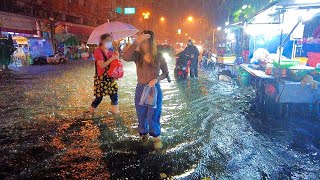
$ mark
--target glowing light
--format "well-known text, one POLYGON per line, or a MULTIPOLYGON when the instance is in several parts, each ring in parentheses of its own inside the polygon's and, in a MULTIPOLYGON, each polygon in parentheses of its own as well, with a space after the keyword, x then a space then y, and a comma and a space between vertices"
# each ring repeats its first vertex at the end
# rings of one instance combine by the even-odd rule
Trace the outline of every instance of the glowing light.
POLYGON ((320 13, 320 10, 318 9, 310 9, 309 11, 308 9, 306 13, 303 13, 302 17, 303 21, 308 21, 312 19, 314 17, 319 13, 320 13))
POLYGON ((179 28, 177 31, 177 34, 181 34, 182 32, 181 28, 180 30, 179 28))
POLYGON ((221 29, 223 28, 219 27, 218 26, 217 31, 221 31, 221 29))
POLYGON ((203 46, 198 44, 199 45, 195 45, 201 53, 203 50, 203 46))
POLYGON ((320 1, 318 0, 307 0, 309 1, 303 0, 297 0, 294 2, 299 3, 306 4, 319 3, 320 1))
POLYGON ((142 14, 144 19, 149 19, 150 17, 150 12, 145 12, 142 14))
POLYGON ((194 21, 193 20, 193 16, 190 16, 186 19, 190 22, 194 21))
POLYGON ((229 22, 225 22, 225 24, 227 27, 230 23, 229 22))
POLYGON ((244 5, 243 4, 242 9, 246 9, 248 6, 249 5, 244 5))
POLYGON ((170 53, 163 53, 163 58, 164 56, 165 60, 170 60, 171 58, 169 54, 170 53))
POLYGON ((166 18, 162 17, 160 19, 162 22, 166 20, 164 19, 166 18))
POLYGON ((227 38, 229 40, 234 40, 235 38, 235 34, 233 33, 228 33, 227 38))

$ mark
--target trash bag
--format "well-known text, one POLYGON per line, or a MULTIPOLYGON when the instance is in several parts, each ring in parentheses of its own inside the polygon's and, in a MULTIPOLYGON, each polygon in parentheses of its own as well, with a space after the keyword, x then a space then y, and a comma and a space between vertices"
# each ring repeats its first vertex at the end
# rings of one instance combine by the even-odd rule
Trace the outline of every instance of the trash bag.
POLYGON ((150 87, 147 85, 146 85, 143 90, 139 104, 139 105, 144 106, 148 106, 152 108, 157 108, 157 95, 158 93, 156 87, 150 87))

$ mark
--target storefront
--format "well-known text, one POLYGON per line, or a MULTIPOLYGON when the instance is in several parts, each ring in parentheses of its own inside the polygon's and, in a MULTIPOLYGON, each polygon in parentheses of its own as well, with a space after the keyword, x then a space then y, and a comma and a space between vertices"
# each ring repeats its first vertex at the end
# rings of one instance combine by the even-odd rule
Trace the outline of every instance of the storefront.
POLYGON ((43 34, 41 30, 41 21, 35 19, 31 17, 24 16, 5 12, 0 12, 0 29, 2 37, 7 38, 10 34, 14 42, 14 46, 15 46, 17 50, 13 55, 13 60, 15 64, 24 64, 22 65, 32 64, 31 60, 36 57, 43 56, 49 56, 53 54, 53 50, 52 43, 49 37, 43 37, 43 34))
POLYGON ((58 51, 62 52, 70 59, 88 59, 90 55, 92 55, 94 49, 87 46, 86 42, 94 28, 94 27, 76 24, 70 23, 58 22, 55 29, 56 33, 56 38, 58 47, 58 51))
MULTIPOLYGON (((250 35, 250 54, 252 54, 251 64, 241 64, 242 72, 239 77, 240 82, 246 82, 249 80, 256 90, 257 107, 265 110, 267 109, 280 112, 280 114, 289 114, 294 111, 296 111, 295 107, 298 107, 300 111, 307 111, 313 115, 320 117, 319 107, 320 101, 320 56, 315 55, 320 51, 320 36, 316 35, 320 27, 319 19, 320 15, 320 0, 314 0, 308 3, 299 1, 281 1, 263 11, 246 23, 243 30, 250 35), (310 57, 311 53, 315 57, 310 57), (309 47, 307 51, 305 46, 309 47)), ((241 83, 245 85, 250 83, 241 83)))

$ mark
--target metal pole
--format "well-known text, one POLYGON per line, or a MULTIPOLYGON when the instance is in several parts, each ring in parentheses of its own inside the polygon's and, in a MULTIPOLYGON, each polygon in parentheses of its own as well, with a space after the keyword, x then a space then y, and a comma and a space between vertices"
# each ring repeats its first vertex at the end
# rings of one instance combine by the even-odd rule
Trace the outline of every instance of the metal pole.
MULTIPOLYGON (((280 50, 279 54, 278 63, 279 66, 277 72, 278 70, 278 80, 280 77, 281 70, 280 66, 280 64, 282 53, 281 54, 282 50, 283 32, 283 28, 284 30, 283 26, 284 22, 285 12, 283 12, 282 17, 282 21, 280 18, 281 24, 281 30, 280 41, 279 52, 280 50)), ((279 14, 279 19, 280 17, 280 12, 279 14)))

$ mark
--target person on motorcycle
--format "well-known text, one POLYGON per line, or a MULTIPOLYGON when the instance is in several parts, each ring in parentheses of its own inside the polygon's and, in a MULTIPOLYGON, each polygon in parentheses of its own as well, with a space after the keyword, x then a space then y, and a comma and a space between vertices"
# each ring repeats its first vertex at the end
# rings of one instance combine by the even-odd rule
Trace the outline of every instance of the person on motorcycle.
POLYGON ((198 57, 200 54, 198 48, 194 45, 193 44, 192 40, 190 40, 192 39, 188 40, 188 44, 184 51, 185 51, 187 55, 191 61, 190 72, 190 77, 192 78, 196 77, 197 79, 198 75, 198 57))
POLYGON ((189 58, 189 57, 186 51, 185 50, 181 52, 178 55, 177 61, 176 64, 176 72, 177 77, 183 77, 183 79, 187 79, 187 69, 189 58), (179 73, 180 71, 180 75, 179 73))
POLYGON ((212 51, 212 49, 210 49, 208 55, 208 61, 207 66, 208 70, 215 70, 215 64, 217 60, 216 61, 216 56, 212 51))
POLYGON ((200 66, 204 69, 208 68, 207 67, 207 66, 209 55, 208 51, 205 49, 204 49, 202 53, 202 59, 200 63, 200 66))

